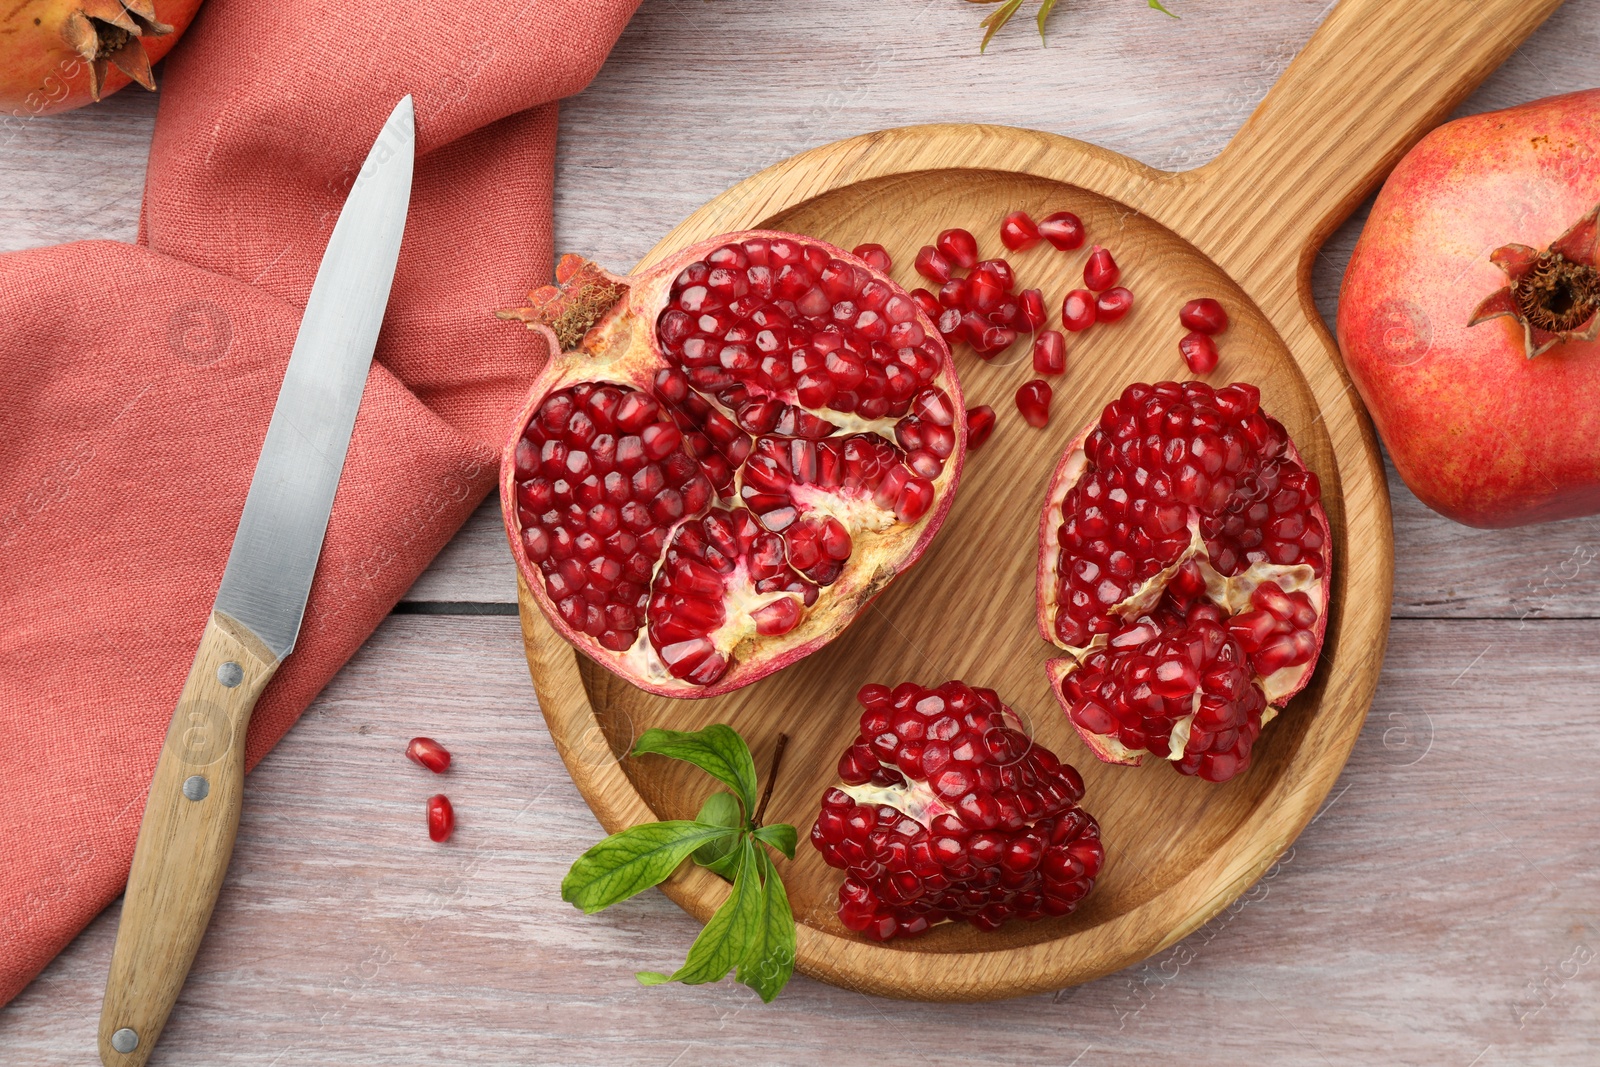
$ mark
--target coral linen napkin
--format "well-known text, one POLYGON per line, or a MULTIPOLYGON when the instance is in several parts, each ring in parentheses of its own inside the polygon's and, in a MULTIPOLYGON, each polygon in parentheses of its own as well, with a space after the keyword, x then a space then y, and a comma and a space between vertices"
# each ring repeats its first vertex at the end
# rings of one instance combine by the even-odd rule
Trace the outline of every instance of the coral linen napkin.
POLYGON ((298 644, 256 708, 247 749, 251 766, 274 744, 395 603, 493 484, 497 443, 543 354, 533 337, 492 318, 549 277, 556 100, 582 88, 598 69, 638 0, 528 0, 517 9, 482 3, 385 6, 342 34, 327 8, 301 0, 211 0, 166 64, 137 243, 90 242, 0 256, 0 1004, 9 1000, 122 889, 160 743, 209 612, 315 270, 349 186, 387 114, 406 92, 416 96, 418 164, 402 255, 298 644))

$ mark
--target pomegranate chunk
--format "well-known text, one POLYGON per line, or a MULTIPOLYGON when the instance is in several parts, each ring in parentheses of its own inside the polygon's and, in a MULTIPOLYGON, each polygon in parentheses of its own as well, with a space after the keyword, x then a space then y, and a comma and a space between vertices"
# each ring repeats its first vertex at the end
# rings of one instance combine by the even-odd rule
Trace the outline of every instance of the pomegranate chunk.
POLYGON ((838 763, 842 785, 827 790, 810 839, 829 865, 848 872, 839 893, 841 923, 876 941, 915 936, 944 921, 964 921, 989 932, 1011 919, 1029 921, 1070 913, 1090 891, 1106 857, 1095 819, 1077 805, 1085 793, 1080 773, 1024 733, 1014 712, 991 690, 951 681, 931 690, 912 683, 864 686, 857 695, 863 709, 858 735, 838 763))
POLYGON ((1331 560, 1330 531, 1316 475, 1306 469, 1282 425, 1260 410, 1258 389, 1240 382, 1220 389, 1195 381, 1131 385, 1068 448, 1052 482, 1041 523, 1038 598, 1040 634, 1067 653, 1047 666, 1054 691, 1073 725, 1095 754, 1106 762, 1136 764, 1149 754, 1168 760, 1178 772, 1220 782, 1246 770, 1259 731, 1311 677, 1325 630, 1331 560))
POLYGON ((599 663, 648 691, 675 696, 712 696, 749 683, 816 649, 837 634, 890 577, 916 560, 942 522, 961 469, 965 415, 947 347, 927 313, 931 292, 906 293, 864 260, 811 238, 753 231, 704 242, 633 278, 616 278, 571 256, 558 269, 559 285, 531 294, 532 305, 510 315, 555 331, 568 348, 542 371, 502 462, 502 499, 515 558, 525 582, 556 630, 599 663))

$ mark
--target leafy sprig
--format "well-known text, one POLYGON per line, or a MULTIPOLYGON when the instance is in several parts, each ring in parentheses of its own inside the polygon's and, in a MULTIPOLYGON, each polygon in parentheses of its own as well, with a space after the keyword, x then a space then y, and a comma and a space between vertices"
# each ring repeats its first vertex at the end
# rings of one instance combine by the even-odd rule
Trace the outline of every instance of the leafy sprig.
MULTIPOLYGON (((983 4, 999 3, 1001 5, 980 23, 986 30, 980 46, 980 52, 985 51, 988 43, 997 32, 1010 21, 1022 4, 1024 0, 967 0, 972 3, 983 4)), ((1036 18, 1036 24, 1042 41, 1045 36, 1045 21, 1059 0, 1042 0, 1036 18)), ((1147 0, 1148 7, 1162 12, 1174 18, 1178 17, 1165 7, 1160 0, 1147 0)))
POLYGON ((671 974, 644 970, 635 975, 644 986, 676 981, 691 985, 720 981, 731 971, 769 1003, 793 975, 797 931, 787 895, 768 848, 793 860, 799 834, 791 824, 762 824, 787 739, 780 734, 766 785, 758 800, 755 764, 746 742, 730 726, 715 724, 697 732, 648 729, 635 745, 631 755, 657 754, 691 763, 731 788, 708 796, 695 819, 645 823, 614 834, 589 849, 575 862, 562 882, 562 898, 590 915, 662 882, 688 858, 733 882, 731 892, 692 944, 683 965, 671 974))

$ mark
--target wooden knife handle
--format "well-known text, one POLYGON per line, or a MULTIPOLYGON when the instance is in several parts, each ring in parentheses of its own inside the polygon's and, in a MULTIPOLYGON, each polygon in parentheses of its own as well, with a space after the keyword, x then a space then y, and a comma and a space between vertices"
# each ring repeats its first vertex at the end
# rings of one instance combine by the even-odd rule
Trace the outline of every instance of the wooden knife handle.
POLYGON ((210 918, 232 852, 241 809, 247 727, 255 702, 279 665, 272 653, 246 629, 220 613, 211 614, 162 748, 150 788, 130 871, 100 1019, 98 1048, 105 1067, 141 1067, 147 1062, 181 989, 210 918))

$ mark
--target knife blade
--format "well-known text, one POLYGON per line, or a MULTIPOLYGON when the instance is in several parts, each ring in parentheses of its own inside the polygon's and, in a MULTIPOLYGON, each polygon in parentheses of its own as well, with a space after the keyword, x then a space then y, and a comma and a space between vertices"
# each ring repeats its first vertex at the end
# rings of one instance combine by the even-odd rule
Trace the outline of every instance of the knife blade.
POLYGON ((254 704, 278 667, 295 646, 394 276, 409 203, 414 160, 414 110, 410 95, 397 104, 375 141, 343 205, 317 272, 268 427, 217 595, 157 763, 136 843, 98 1028, 101 1059, 108 1067, 143 1067, 157 1042, 199 947, 231 855, 241 807, 246 730, 254 704))

